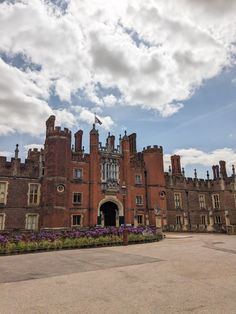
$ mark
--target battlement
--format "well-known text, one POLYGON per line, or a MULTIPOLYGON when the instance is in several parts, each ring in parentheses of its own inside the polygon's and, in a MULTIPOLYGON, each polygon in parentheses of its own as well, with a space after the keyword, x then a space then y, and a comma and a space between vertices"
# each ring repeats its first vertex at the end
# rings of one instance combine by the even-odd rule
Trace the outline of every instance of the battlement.
POLYGON ((196 190, 194 189, 205 191, 218 191, 223 189, 227 190, 231 190, 233 186, 231 185, 235 183, 235 179, 233 176, 225 178, 217 178, 209 179, 209 177, 206 179, 202 178, 198 178, 186 177, 184 175, 174 176, 169 172, 165 172, 165 177, 166 185, 169 186, 171 185, 177 189, 183 189, 192 190, 190 189, 196 190))
POLYGON ((187 179, 186 177, 186 183, 187 185, 191 185, 195 186, 198 185, 200 187, 204 187, 208 185, 208 181, 209 182, 213 181, 211 180, 200 178, 200 179, 188 177, 187 179))
POLYGON ((44 150, 43 149, 33 148, 34 149, 30 148, 28 151, 28 157, 27 155, 28 160, 34 161, 35 162, 39 162, 40 160, 40 155, 43 154, 44 150))
POLYGON ((7 161, 7 157, 5 156, 0 156, 0 165, 3 164, 5 164, 7 161))
POLYGON ((25 162, 21 162, 20 158, 17 159, 13 158, 9 161, 8 162, 6 157, 4 157, 0 156, 0 176, 5 176, 10 177, 8 176, 21 177, 28 177, 37 178, 38 176, 39 165, 37 161, 26 159, 25 162))
POLYGON ((62 130, 60 126, 55 126, 55 116, 53 115, 51 116, 50 116, 46 122, 46 137, 53 136, 57 137, 55 136, 66 137, 71 138, 71 132, 68 128, 64 128, 64 130, 62 130))
POLYGON ((9 160, 8 161, 6 156, 0 156, 0 176, 4 177, 25 177, 38 178, 39 174, 39 161, 40 155, 43 150, 39 151, 37 148, 31 149, 29 149, 28 154, 28 158, 23 162, 20 161, 22 160, 18 157, 19 155, 19 146, 20 145, 16 144, 15 154, 16 155, 9 160))
POLYGON ((150 146, 144 147, 142 152, 145 153, 155 153, 153 152, 163 153, 163 148, 162 146, 154 145, 152 146, 150 146))
POLYGON ((65 137, 71 138, 71 132, 68 128, 64 128, 62 131, 62 128, 59 126, 54 127, 56 128, 50 129, 48 130, 47 135, 49 137, 53 136, 58 137, 56 136, 62 137, 60 136, 65 137))

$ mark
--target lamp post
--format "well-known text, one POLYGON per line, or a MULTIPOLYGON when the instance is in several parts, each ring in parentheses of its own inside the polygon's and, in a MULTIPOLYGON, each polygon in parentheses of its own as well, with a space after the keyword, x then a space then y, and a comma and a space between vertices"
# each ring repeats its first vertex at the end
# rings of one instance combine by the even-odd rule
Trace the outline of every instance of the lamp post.
POLYGON ((126 204, 125 200, 126 196, 126 187, 125 183, 123 183, 122 188, 123 203, 124 219, 124 223, 123 240, 123 245, 128 245, 128 230, 126 228, 126 204))

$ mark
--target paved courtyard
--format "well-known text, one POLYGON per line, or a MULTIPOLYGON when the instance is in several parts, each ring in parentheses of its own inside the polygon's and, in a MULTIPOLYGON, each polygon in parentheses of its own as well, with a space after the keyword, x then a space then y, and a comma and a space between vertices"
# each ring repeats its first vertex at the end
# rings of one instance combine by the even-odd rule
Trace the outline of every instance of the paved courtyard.
POLYGON ((0 313, 35 313, 40 314, 51 313, 191 313, 236 313, 236 236, 201 234, 174 234, 170 233, 165 240, 156 243, 136 245, 125 247, 115 247, 51 252, 14 256, 0 257, 0 313))

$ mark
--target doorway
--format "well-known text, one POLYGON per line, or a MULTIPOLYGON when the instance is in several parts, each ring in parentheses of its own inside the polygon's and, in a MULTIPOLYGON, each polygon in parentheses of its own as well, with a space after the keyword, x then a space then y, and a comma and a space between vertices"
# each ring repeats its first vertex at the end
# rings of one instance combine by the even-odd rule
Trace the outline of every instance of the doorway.
POLYGON ((104 226, 116 226, 116 213, 118 212, 118 208, 116 204, 110 201, 107 202, 101 205, 100 210, 102 214, 103 212, 104 220, 104 226))

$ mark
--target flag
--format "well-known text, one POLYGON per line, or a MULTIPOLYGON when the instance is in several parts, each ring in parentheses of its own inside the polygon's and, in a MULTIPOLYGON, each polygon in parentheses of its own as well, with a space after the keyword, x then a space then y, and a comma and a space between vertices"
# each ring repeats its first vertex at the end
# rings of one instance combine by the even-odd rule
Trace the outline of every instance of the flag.
POLYGON ((102 123, 95 114, 95 123, 98 123, 100 126, 102 123))

